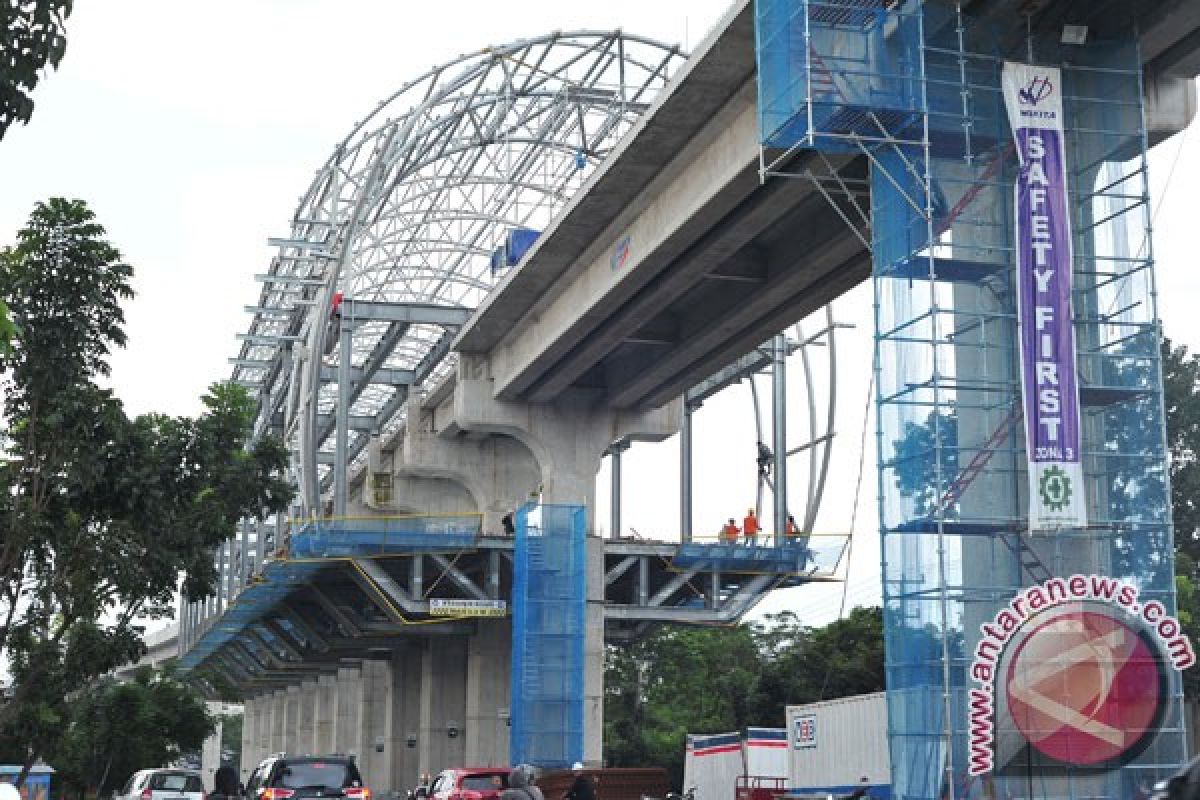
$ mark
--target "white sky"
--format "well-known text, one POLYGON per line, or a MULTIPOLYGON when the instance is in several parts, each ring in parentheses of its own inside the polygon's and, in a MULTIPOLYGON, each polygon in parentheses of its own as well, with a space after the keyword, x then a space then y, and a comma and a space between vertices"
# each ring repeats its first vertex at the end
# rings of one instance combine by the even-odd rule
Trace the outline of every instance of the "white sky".
MULTIPOLYGON (((108 0, 79 4, 69 23, 69 45, 63 66, 37 89, 33 122, 0 140, 0 244, 10 242, 37 200, 59 195, 86 199, 136 272, 137 298, 126 306, 129 348, 113 358, 113 382, 129 411, 195 414, 205 386, 230 374, 225 359, 236 354, 235 333, 246 330, 244 306, 258 299, 252 274, 265 271, 272 253, 265 238, 285 234, 299 195, 351 125, 408 78, 462 53, 552 30, 621 28, 670 43, 693 46, 727 8, 724 0, 609 0, 605 3, 463 0, 447 4, 396 0, 108 0)), ((1161 313, 1169 337, 1200 349, 1200 329, 1194 308, 1200 283, 1189 236, 1200 166, 1194 131, 1156 148, 1151 159, 1161 313)), ((697 532, 714 532, 724 518, 741 516, 754 499, 754 430, 749 388, 742 384, 709 401, 696 415, 694 520, 697 532)), ((870 289, 864 285, 837 303, 837 319, 858 326, 839 335, 838 433, 831 476, 817 530, 845 532, 850 526, 870 362, 870 289)), ((659 445, 639 445, 625 455, 624 526, 651 538, 673 538, 678 530, 678 446, 675 439, 659 445)), ((878 547, 872 413, 848 593, 850 604, 878 602, 878 547)), ((760 610, 791 608, 811 624, 825 623, 838 609, 840 586, 779 591, 760 610)), ((790 361, 792 446, 804 441, 799 361, 790 361)), ((608 528, 607 468, 599 476, 597 526, 608 528)), ((803 462, 794 461, 794 478, 804 478, 803 462)), ((759 394, 770 397, 765 378, 759 394)))

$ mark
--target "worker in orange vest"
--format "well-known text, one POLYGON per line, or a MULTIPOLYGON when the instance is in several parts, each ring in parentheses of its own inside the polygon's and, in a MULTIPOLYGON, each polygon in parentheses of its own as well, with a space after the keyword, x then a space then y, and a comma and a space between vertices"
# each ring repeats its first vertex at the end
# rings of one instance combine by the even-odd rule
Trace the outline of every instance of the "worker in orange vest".
POLYGON ((756 544, 756 538, 760 528, 754 508, 749 508, 747 514, 743 521, 743 532, 746 539, 746 543, 752 545, 756 544))
POLYGON ((788 513, 787 518, 785 534, 788 539, 792 539, 798 535, 799 531, 798 527, 794 519, 793 515, 789 514, 788 513))
POLYGON ((736 524, 734 519, 730 518, 726 524, 722 528, 720 534, 720 538, 723 543, 728 543, 732 544, 737 542, 740 531, 736 524))

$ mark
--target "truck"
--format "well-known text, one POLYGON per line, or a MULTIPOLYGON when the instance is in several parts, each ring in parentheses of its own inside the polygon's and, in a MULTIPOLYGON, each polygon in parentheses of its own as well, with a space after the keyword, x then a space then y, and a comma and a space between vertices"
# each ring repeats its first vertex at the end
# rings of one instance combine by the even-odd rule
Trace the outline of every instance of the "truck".
POLYGON ((689 734, 687 738, 683 790, 695 787, 697 800, 769 800, 783 793, 787 779, 787 734, 786 729, 751 727, 743 731, 709 734, 689 734))
POLYGON ((802 705, 788 706, 786 710, 788 767, 787 772, 787 793, 789 797, 843 797, 864 788, 873 800, 889 800, 891 796, 891 773, 887 734, 887 716, 886 693, 879 692, 802 705))

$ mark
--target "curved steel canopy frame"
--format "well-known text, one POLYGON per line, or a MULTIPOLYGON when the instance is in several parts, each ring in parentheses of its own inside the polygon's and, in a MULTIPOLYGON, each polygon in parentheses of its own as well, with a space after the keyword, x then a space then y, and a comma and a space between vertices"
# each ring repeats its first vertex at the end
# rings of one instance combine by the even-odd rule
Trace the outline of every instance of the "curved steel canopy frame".
POLYGON ((406 394, 432 385, 452 370, 453 356, 448 352, 455 325, 333 319, 334 293, 356 301, 414 304, 472 310, 496 284, 489 260, 511 228, 545 229, 652 101, 685 57, 679 49, 624 32, 555 33, 469 54, 435 68, 400 88, 355 127, 320 169, 302 199, 267 273, 258 277, 264 284, 233 370, 233 378, 258 392, 257 435, 272 426, 283 431, 293 453, 292 466, 304 516, 321 512, 321 498, 332 482, 336 458, 361 465, 369 435, 393 433, 403 422, 406 394), (408 376, 405 381, 368 379, 381 369, 408 376), (353 369, 361 376, 356 384, 346 378, 353 369), (345 363, 340 382, 329 379, 345 363))

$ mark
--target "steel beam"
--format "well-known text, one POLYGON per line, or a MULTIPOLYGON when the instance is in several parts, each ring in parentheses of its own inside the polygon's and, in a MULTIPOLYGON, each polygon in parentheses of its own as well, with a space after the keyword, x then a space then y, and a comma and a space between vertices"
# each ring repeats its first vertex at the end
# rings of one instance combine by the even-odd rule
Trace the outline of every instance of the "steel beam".
POLYGON ((443 574, 471 597, 478 600, 489 600, 487 594, 477 586, 463 573, 441 554, 428 554, 443 570, 443 574))
POLYGON ((358 625, 319 588, 311 584, 308 588, 314 598, 323 610, 346 635, 353 637, 360 637, 364 634, 362 628, 358 625))
MULTIPOLYGON (((393 385, 411 385, 415 377, 415 370, 380 368, 370 375, 366 375, 365 370, 359 367, 351 367, 350 374, 352 382, 360 382, 365 379, 370 384, 393 385)), ((321 367, 321 379, 323 383, 332 383, 338 381, 338 368, 326 365, 321 367)), ((329 415, 321 415, 326 418, 329 415)))
POLYGON ((783 545, 787 528, 788 507, 787 452, 787 407, 786 362, 788 351, 786 336, 782 333, 776 335, 773 340, 772 358, 773 362, 772 373, 772 417, 774 460, 774 485, 773 489, 774 509, 774 544, 778 547, 783 545))
POLYGON ((607 571, 605 577, 605 586, 611 585, 621 578, 627 571, 639 561, 639 557, 630 555, 624 558, 615 566, 607 571))
POLYGON ((429 609, 428 601, 416 600, 408 594, 375 559, 354 559, 353 563, 383 594, 390 602, 404 611, 413 614, 427 614, 429 609))
POLYGON ((285 602, 276 609, 279 614, 288 621, 291 626, 296 629, 303 638, 306 646, 319 652, 329 652, 329 643, 322 637, 302 614, 293 606, 285 602))
POLYGON ((346 299, 339 310, 343 320, 349 319, 355 322, 378 321, 401 323, 408 325, 421 324, 435 325, 443 327, 459 327, 467 322, 474 310, 469 308, 420 303, 402 303, 346 299))

